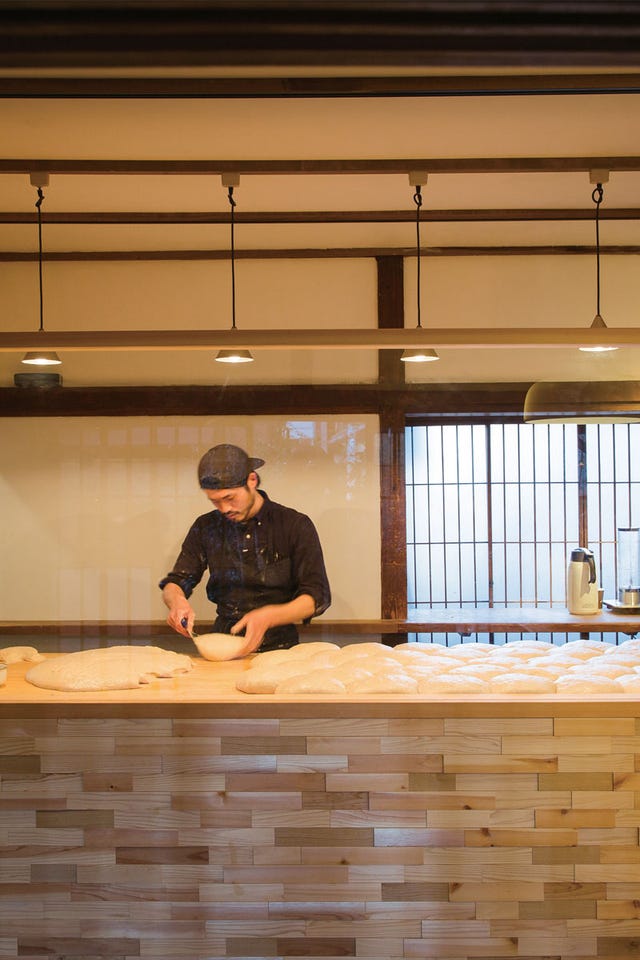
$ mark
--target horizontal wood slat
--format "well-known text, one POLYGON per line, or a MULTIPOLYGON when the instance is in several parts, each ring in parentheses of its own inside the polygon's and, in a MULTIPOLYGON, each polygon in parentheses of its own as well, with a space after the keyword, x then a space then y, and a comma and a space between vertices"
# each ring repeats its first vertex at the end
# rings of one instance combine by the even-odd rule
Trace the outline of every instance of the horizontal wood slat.
POLYGON ((219 715, 211 703, 208 716, 132 717, 124 703, 119 717, 87 718, 62 705, 50 719, 25 716, 22 704, 0 723, 0 956, 109 958, 290 957, 437 960, 635 957, 640 931, 638 900, 640 800, 638 718, 610 703, 601 719, 588 711, 557 717, 548 702, 545 713, 529 716, 490 714, 468 718, 442 704, 439 715, 384 716, 363 705, 360 718, 340 715, 340 710, 280 717, 284 704, 272 704, 269 716, 219 715), (101 769, 94 759, 121 772, 101 769))

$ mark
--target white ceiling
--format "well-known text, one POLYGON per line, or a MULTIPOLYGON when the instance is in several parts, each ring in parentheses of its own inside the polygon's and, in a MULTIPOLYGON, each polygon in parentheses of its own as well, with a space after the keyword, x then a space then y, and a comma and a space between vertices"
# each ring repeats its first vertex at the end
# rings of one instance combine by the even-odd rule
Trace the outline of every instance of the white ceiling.
MULTIPOLYGON (((29 181, 29 168, 52 166, 42 209, 47 330, 205 327, 211 320, 197 312, 212 292, 228 284, 228 260, 210 258, 213 251, 225 256, 229 248, 228 201, 217 166, 254 165, 255 172, 243 173, 236 191, 236 250, 252 257, 237 264, 243 326, 375 326, 375 254, 411 253, 415 245, 413 189, 407 168, 390 172, 261 174, 259 165, 271 162, 371 161, 416 161, 429 175, 422 192, 423 324, 438 327, 588 327, 595 312, 594 206, 589 171, 592 163, 610 171, 601 211, 602 312, 610 327, 638 327, 640 225, 640 92, 502 95, 286 97, 197 97, 55 96, 56 79, 122 78, 375 77, 443 76, 443 69, 364 66, 201 66, 197 68, 0 66, 0 79, 51 81, 51 95, 0 97, 0 274, 7 310, 0 331, 33 331, 37 326, 35 189, 29 181), (105 161, 177 163, 178 174, 55 172, 55 160, 75 166, 105 161), (105 223, 103 214, 222 214, 220 223, 105 223), (349 211, 386 211, 404 214, 391 222, 288 222, 307 212, 344 214, 349 211), (192 305, 179 317, 162 309, 171 297, 165 283, 192 305), (517 170, 523 159, 549 160, 548 172, 517 170), (277 213, 284 222, 251 224, 241 218, 260 213, 277 213), (67 213, 97 222, 55 223, 46 218, 67 213), (326 310, 305 309, 305 294, 326 299, 326 310), (485 172, 463 172, 464 161, 481 160, 485 172), (207 173, 192 174, 188 163, 207 162, 207 173), (258 316, 263 303, 273 303, 277 316, 258 316), (625 171, 605 158, 629 159, 625 171), (47 254, 67 255, 62 262, 46 261, 47 254), (493 219, 483 219, 482 211, 503 211, 493 219), (451 223, 447 211, 467 211, 451 223), (501 172, 486 171, 493 159, 501 172), (340 261, 326 254, 340 249, 340 261), (351 295, 348 265, 354 269, 351 295)), ((505 380, 636 377, 640 344, 597 359, 570 348, 487 351, 441 349, 442 362, 408 375, 416 380, 505 380)), ((199 351, 173 364, 150 351, 102 363, 100 356, 68 355, 64 373, 66 383, 203 382, 220 375, 199 351)), ((304 359, 272 356, 237 375, 248 382, 376 378, 373 357, 304 359)), ((546 75, 551 68, 524 64, 519 68, 455 69, 455 76, 546 75)), ((406 327, 415 325, 415 257, 405 263, 406 327)), ((19 367, 20 351, 0 352, 0 380, 6 387, 19 367)), ((222 306, 213 324, 225 329, 230 315, 222 306)), ((608 75, 614 67, 588 65, 590 74, 608 75)))

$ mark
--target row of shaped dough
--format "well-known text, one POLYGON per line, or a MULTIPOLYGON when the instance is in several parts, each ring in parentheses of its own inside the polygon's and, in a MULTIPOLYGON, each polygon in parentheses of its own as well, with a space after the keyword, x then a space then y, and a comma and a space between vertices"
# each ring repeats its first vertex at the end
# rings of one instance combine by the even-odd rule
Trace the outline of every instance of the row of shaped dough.
POLYGON ((342 647, 326 642, 301 643, 291 649, 266 652, 255 656, 236 683, 237 690, 250 694, 329 694, 338 695, 377 694, 513 694, 600 693, 640 694, 640 640, 629 640, 618 646, 594 640, 575 640, 558 647, 544 641, 513 641, 503 646, 475 643, 447 647, 437 644, 406 643, 390 648, 378 643, 359 642, 342 647))

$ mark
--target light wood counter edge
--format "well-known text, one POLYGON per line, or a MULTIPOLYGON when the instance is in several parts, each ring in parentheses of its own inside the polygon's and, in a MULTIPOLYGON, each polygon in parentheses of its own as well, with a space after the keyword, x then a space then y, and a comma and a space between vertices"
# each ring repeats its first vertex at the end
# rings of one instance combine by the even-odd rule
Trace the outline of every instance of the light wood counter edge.
POLYGON ((353 698, 330 695, 251 695, 235 690, 235 679, 247 666, 245 661, 212 663, 193 657, 194 668, 191 673, 172 679, 159 679, 135 689, 78 693, 52 691, 35 687, 23 678, 33 663, 10 664, 6 685, 0 687, 0 719, 12 717, 29 718, 83 717, 90 718, 156 718, 160 717, 225 718, 341 718, 520 717, 640 717, 640 699, 630 695, 604 696, 499 695, 495 694, 459 696, 450 695, 388 694, 360 696, 353 698))

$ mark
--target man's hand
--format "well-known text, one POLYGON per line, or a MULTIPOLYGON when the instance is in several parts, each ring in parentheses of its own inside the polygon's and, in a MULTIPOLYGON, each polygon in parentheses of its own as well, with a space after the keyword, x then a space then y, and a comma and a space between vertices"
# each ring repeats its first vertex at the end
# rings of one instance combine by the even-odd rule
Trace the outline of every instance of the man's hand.
POLYGON ((244 629, 247 645, 244 655, 255 651, 260 645, 267 630, 271 628, 297 622, 311 616, 315 609, 315 601, 310 595, 304 594, 285 604, 273 604, 253 609, 246 614, 231 628, 230 632, 235 635, 244 629))
POLYGON ((195 613, 185 596, 181 588, 177 584, 167 583, 163 589, 163 599, 169 610, 167 618, 167 623, 177 632, 187 637, 191 636, 195 619, 195 613))
POLYGON ((267 630, 278 623, 275 614, 277 609, 276 605, 269 605, 252 610, 243 616, 230 630, 231 634, 235 635, 245 630, 246 646, 243 656, 255 651, 260 645, 267 630))

